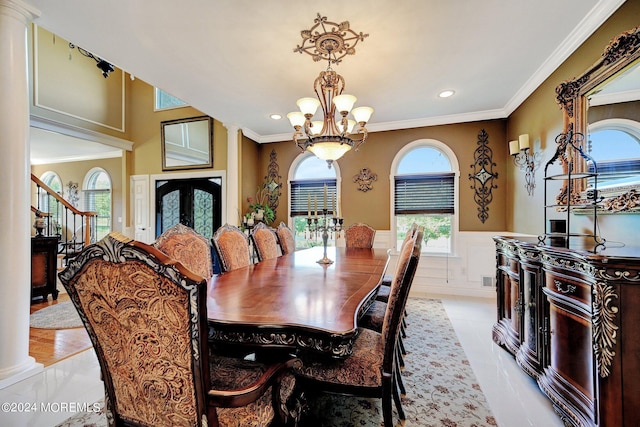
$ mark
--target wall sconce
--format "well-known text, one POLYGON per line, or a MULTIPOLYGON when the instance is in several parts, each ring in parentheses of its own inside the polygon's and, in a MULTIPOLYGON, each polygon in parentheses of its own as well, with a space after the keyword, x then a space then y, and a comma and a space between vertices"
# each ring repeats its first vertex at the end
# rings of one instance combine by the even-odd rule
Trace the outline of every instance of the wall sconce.
POLYGON ((525 187, 530 197, 532 195, 535 187, 535 171, 539 166, 540 153, 533 153, 530 147, 529 138, 529 134, 521 134, 518 139, 509 142, 509 151, 515 165, 521 170, 525 170, 525 187))

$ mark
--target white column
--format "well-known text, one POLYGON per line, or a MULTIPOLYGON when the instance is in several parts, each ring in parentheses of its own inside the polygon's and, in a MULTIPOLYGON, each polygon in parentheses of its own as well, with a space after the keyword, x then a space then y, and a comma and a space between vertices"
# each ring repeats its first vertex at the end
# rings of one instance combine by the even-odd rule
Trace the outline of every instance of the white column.
POLYGON ((238 135, 239 127, 234 125, 224 125, 227 129, 227 175, 226 173, 227 183, 226 212, 226 222, 231 225, 239 226, 239 174, 241 173, 239 165, 239 139, 238 135))
POLYGON ((31 270, 30 241, 31 229, 29 115, 27 57, 27 27, 32 19, 38 16, 39 12, 21 1, 9 0, 0 0, 0 154, 0 182, 2 186, 0 193, 0 227, 2 234, 0 244, 0 389, 10 385, 43 370, 42 366, 29 356, 29 321, 31 270))

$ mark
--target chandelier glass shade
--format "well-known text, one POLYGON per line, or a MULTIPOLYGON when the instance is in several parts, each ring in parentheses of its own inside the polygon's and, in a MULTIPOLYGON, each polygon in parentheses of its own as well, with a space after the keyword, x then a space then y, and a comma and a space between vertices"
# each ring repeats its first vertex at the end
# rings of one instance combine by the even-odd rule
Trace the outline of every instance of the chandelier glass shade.
POLYGON ((338 24, 328 21, 318 13, 315 26, 310 30, 302 31, 303 44, 294 51, 309 53, 317 61, 325 58, 328 62, 327 70, 321 72, 314 82, 314 88, 317 98, 305 97, 297 101, 298 110, 287 115, 294 129, 293 140, 300 149, 310 151, 319 158, 327 161, 330 167, 332 162, 340 158, 353 147, 356 151, 367 140, 368 132, 365 126, 374 111, 371 107, 361 107, 353 108, 357 100, 355 96, 343 93, 345 86, 345 79, 331 68, 331 63, 340 63, 345 54, 355 54, 354 45, 368 35, 354 33, 350 28, 348 21, 338 24), (321 108, 322 120, 313 120, 319 107, 321 108), (325 32, 316 31, 316 27, 321 27, 325 32), (305 47, 306 42, 310 42, 310 47, 305 47), (349 118, 350 113, 354 118, 349 118))

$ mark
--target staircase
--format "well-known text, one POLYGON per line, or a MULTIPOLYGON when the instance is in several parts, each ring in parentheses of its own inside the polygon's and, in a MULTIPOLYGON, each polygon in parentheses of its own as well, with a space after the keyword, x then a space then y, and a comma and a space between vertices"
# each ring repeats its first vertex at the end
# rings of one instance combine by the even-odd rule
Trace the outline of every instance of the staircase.
POLYGON ((35 176, 31 174, 32 187, 36 206, 31 205, 32 218, 37 237, 58 237, 58 268, 63 268, 67 260, 72 258, 86 246, 95 242, 97 233, 97 212, 84 212, 79 210, 35 176))

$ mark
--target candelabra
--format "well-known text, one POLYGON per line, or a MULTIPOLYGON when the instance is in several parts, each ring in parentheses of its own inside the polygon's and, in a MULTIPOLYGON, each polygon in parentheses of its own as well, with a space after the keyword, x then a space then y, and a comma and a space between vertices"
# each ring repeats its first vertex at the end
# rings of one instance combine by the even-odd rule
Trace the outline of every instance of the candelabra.
POLYGON ((335 216, 328 217, 328 209, 323 209, 320 218, 317 214, 313 219, 310 215, 307 218, 307 226, 305 234, 308 239, 316 239, 319 233, 323 243, 323 258, 317 261, 317 263, 325 265, 331 264, 334 262, 327 257, 327 246, 330 233, 332 238, 334 238, 336 234, 339 239, 342 230, 343 222, 343 218, 339 218, 335 216))

